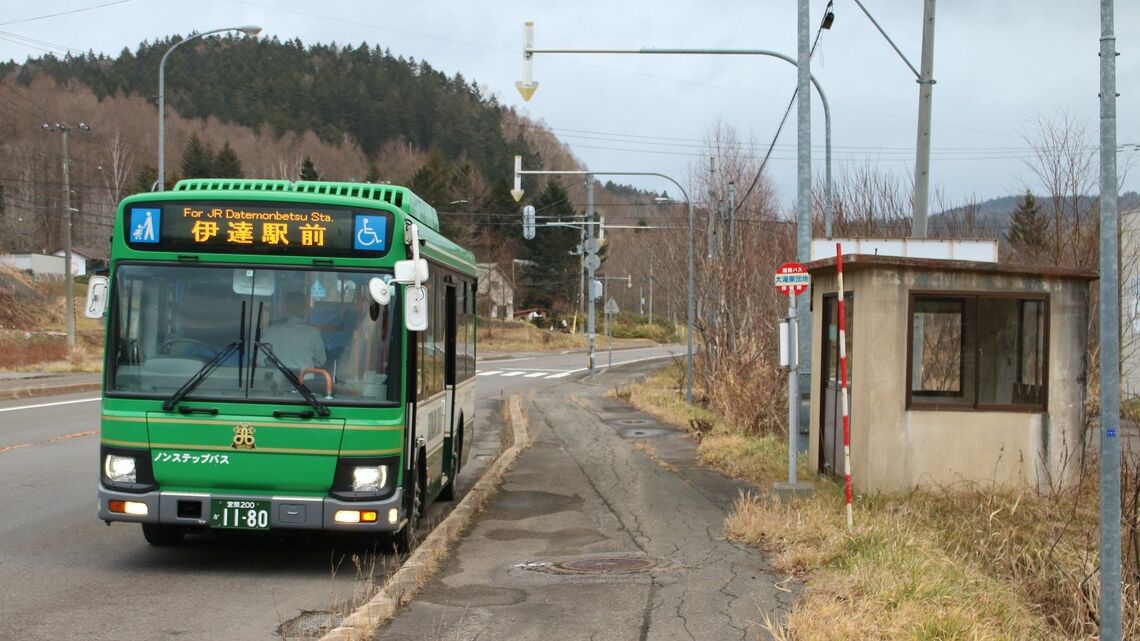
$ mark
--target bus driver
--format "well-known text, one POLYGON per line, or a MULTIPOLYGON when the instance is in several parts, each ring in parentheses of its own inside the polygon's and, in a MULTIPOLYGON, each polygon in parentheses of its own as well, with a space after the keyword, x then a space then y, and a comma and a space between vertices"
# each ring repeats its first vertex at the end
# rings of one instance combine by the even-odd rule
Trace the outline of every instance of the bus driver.
POLYGON ((287 366, 295 372, 310 368, 322 367, 326 360, 326 353, 320 331, 305 322, 304 318, 307 310, 308 298, 304 292, 294 291, 285 294, 282 309, 284 318, 270 326, 262 336, 262 342, 269 344, 274 355, 287 366))

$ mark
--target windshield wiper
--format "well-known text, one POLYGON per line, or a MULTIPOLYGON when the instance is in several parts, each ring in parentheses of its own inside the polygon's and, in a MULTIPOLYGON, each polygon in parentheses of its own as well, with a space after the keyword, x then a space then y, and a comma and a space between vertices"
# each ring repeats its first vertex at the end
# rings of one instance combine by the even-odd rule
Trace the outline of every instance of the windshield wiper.
POLYGON ((273 353, 269 344, 264 343, 259 340, 255 342, 255 358, 257 351, 262 351, 269 362, 277 368, 315 410, 320 417, 329 416, 330 412, 326 405, 315 396, 292 370, 281 362, 273 353))
POLYGON ((163 410, 168 412, 173 410, 176 404, 191 392, 215 369, 228 357, 242 347, 243 341, 239 339, 232 342, 224 349, 207 362, 162 404, 163 410))

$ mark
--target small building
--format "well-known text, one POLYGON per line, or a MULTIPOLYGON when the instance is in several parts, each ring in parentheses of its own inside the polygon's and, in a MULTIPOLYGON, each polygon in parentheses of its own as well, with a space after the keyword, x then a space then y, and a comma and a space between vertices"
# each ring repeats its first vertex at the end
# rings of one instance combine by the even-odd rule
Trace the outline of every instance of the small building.
POLYGON ((65 261, 63 257, 43 254, 27 254, 10 254, 0 255, 0 261, 12 268, 28 272, 36 279, 63 279, 65 272, 65 261))
POLYGON ((1121 291, 1120 301, 1121 313, 1121 346, 1122 394, 1125 399, 1140 397, 1140 208, 1120 212, 1120 269, 1119 280, 1121 291))
MULTIPOLYGON (((962 481, 1001 486, 1025 485, 1036 488, 1071 484, 1079 473, 1076 461, 1083 445, 1087 325, 1090 283, 1098 276, 1090 271, 977 262, 858 254, 843 256, 850 409, 852 480, 859 492, 905 491, 919 486, 946 487, 962 481)), ((821 473, 843 475, 843 441, 838 358, 838 288, 835 257, 811 261, 812 349, 809 458, 821 473)))
MULTIPOLYGON (((496 263, 477 263, 477 274, 478 282, 477 293, 485 297, 483 302, 478 305, 487 305, 489 318, 511 320, 514 316, 514 286, 510 279, 496 263)), ((480 311, 485 308, 479 307, 480 311)))

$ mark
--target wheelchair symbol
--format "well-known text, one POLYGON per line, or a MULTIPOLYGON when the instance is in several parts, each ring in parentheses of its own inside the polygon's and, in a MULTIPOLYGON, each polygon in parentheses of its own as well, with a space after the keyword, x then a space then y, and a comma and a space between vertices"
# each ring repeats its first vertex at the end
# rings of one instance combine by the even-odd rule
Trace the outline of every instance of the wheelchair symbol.
POLYGON ((356 231, 354 247, 358 249, 371 250, 376 251, 383 250, 385 246, 384 229, 384 219, 364 216, 361 216, 356 218, 356 231), (369 225, 377 220, 381 221, 379 229, 374 229, 369 225))

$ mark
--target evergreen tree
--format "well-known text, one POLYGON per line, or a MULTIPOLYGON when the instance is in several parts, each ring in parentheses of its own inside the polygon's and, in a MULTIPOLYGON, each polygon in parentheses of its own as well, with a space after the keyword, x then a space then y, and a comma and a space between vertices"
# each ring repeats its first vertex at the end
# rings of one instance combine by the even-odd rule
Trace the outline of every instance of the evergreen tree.
POLYGON ((1020 257, 1032 262, 1037 262, 1045 252, 1049 245, 1049 222, 1037 204, 1032 194, 1027 191, 1024 198, 1018 204, 1010 219, 1010 228, 1006 235, 1007 240, 1020 257))
POLYGON ((369 160, 369 163, 367 172, 364 180, 368 183, 379 183, 381 180, 381 176, 378 168, 374 161, 369 160))
POLYGON ((192 134, 183 153, 181 168, 183 176, 187 178, 209 178, 214 177, 214 169, 215 160, 213 152, 208 145, 203 144, 196 134, 192 134))
POLYGON ((156 168, 149 164, 143 164, 136 173, 133 186, 136 193, 147 192, 151 191, 157 180, 158 176, 156 168))
POLYGON ((214 177, 223 178, 244 178, 244 173, 242 163, 227 140, 222 149, 218 153, 213 165, 213 171, 214 177))
POLYGON ((316 169, 311 157, 306 155, 303 159, 299 174, 300 180, 307 181, 316 181, 320 180, 320 176, 316 169))
POLYGON ((421 198, 438 209, 446 205, 450 200, 450 186, 453 172, 446 161, 438 150, 433 150, 425 163, 413 176, 407 186, 421 198))
MULTIPOLYGON (((523 306, 554 307, 560 305, 572 306, 579 284, 579 257, 570 253, 579 242, 580 234, 577 229, 553 226, 537 228, 535 238, 525 243, 527 257, 532 263, 527 266, 525 279, 519 278, 520 284, 524 286, 523 306)), ((550 179, 543 191, 532 203, 539 215, 547 219, 560 218, 566 222, 578 215, 570 202, 566 191, 556 180, 550 179)), ((515 233, 521 234, 521 215, 515 233)), ((516 204, 515 211, 520 209, 516 204)))

